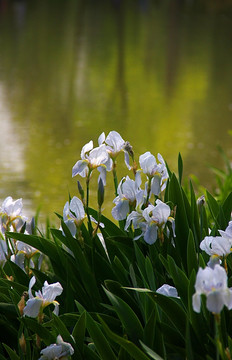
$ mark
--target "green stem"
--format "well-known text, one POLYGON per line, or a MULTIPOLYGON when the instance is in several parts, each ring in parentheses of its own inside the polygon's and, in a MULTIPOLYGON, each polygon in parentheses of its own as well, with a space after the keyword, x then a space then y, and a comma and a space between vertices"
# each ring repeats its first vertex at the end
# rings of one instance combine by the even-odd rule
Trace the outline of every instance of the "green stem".
POLYGON ((89 171, 89 173, 86 179, 86 205, 85 210, 87 215, 88 221, 88 227, 90 236, 92 236, 92 232, 93 230, 90 217, 89 212, 89 187, 91 171, 89 171))
POLYGON ((221 319, 220 314, 214 314, 215 324, 215 335, 216 353, 216 360, 223 359, 225 359, 225 350, 223 344, 221 329, 221 319))
POLYGON ((151 190, 151 182, 152 178, 149 177, 147 191, 147 197, 145 207, 147 207, 149 202, 149 198, 151 190))
POLYGON ((113 170, 112 168, 114 183, 115 191, 115 195, 117 198, 118 194, 117 190, 118 188, 118 182, 116 170, 116 160, 113 159, 113 170))
POLYGON ((91 254, 92 270, 93 274, 95 274, 94 267, 94 258, 96 245, 95 240, 97 235, 97 231, 100 225, 101 212, 101 208, 99 206, 98 215, 98 220, 96 228, 92 231, 92 245, 91 254))

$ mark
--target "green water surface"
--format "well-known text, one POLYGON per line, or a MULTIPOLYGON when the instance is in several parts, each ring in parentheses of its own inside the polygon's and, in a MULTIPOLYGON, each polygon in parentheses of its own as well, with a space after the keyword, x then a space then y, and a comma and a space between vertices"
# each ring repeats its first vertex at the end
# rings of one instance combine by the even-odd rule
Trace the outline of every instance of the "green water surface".
MULTIPOLYGON (((71 177, 71 168, 80 157, 81 147, 91 139, 97 147, 97 139, 102 131, 116 130, 132 144, 137 157, 149 149, 154 155, 161 153, 171 169, 176 171, 178 152, 182 154, 186 174, 196 174, 204 186, 212 187, 214 177, 208 168, 209 164, 224 167, 216 145, 222 145, 227 154, 232 157, 232 138, 227 133, 232 127, 232 1, 200 1, 188 0, 132 1, 46 0, 14 1, 0 0, 0 200, 10 195, 14 198, 23 197, 25 211, 32 215, 40 204, 42 218, 52 214, 56 211, 61 213, 70 191, 71 196, 77 194, 76 179, 71 177)), ((105 212, 109 213, 114 195, 112 190, 113 184, 110 176, 107 183, 105 212)), ((97 178, 93 177, 91 195, 94 203, 96 196, 95 191, 97 178)), ((127 172, 123 163, 119 176, 127 172)))

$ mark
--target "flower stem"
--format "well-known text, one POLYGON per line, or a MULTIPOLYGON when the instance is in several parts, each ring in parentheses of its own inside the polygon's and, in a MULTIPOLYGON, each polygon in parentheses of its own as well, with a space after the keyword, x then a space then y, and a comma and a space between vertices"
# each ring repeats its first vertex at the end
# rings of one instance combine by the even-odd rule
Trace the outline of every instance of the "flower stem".
POLYGON ((118 191, 117 193, 118 189, 117 191, 118 187, 118 182, 116 170, 116 161, 117 160, 113 159, 113 167, 112 169, 114 182, 115 192, 115 196, 118 196, 118 191))
POLYGON ((220 314, 214 314, 215 324, 215 336, 216 354, 216 360, 223 359, 227 358, 226 357, 226 353, 223 344, 223 342, 221 330, 221 319, 220 314))
POLYGON ((90 237, 92 234, 93 229, 92 226, 91 221, 89 213, 89 187, 91 171, 89 171, 89 173, 86 179, 86 203, 85 210, 87 215, 88 221, 88 226, 90 237))
POLYGON ((151 182, 152 178, 149 177, 147 189, 147 197, 145 207, 147 207, 149 203, 149 198, 151 190, 151 182))

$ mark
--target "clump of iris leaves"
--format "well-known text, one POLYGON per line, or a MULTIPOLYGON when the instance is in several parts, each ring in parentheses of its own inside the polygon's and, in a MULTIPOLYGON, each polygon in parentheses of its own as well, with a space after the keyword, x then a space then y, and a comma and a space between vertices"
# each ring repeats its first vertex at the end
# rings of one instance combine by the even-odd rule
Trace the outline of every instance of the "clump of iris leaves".
MULTIPOLYGON (((92 179, 88 178, 87 192, 85 188, 86 177, 79 178, 76 196, 82 200, 87 216, 79 225, 78 236, 72 234, 62 215, 57 214, 60 222, 60 228, 47 227, 45 235, 35 226, 31 234, 27 234, 25 224, 17 231, 6 232, 3 236, 13 243, 19 241, 39 251, 33 253, 34 258, 27 258, 21 267, 14 261, 11 254, 7 255, 0 268, 0 359, 23 360, 40 359, 41 350, 55 343, 58 336, 71 345, 74 351, 56 359, 96 360, 203 359, 231 359, 232 349, 232 313, 225 305, 218 315, 208 310, 205 295, 201 296, 201 309, 199 313, 194 311, 192 302, 198 269, 207 267, 209 255, 200 249, 200 244, 205 237, 219 235, 218 230, 225 230, 231 220, 232 204, 232 193, 226 187, 226 194, 222 185, 232 172, 221 177, 219 190, 214 195, 201 187, 201 194, 195 191, 190 179, 182 179, 183 167, 181 156, 179 154, 177 175, 167 167, 168 177, 165 188, 160 195, 149 198, 149 203, 154 205, 157 198, 161 198, 164 203, 169 205, 173 215, 175 226, 174 232, 165 227, 152 244, 147 243, 142 236, 134 241, 134 237, 143 231, 139 228, 134 231, 132 222, 125 231, 126 219, 117 221, 111 217, 104 216, 104 193, 108 188, 99 180, 98 198, 95 208, 91 208, 87 202, 92 179), (53 305, 44 307, 42 318, 25 316, 23 309, 28 300, 29 281, 34 276, 36 280, 33 290, 33 295, 42 288, 45 281, 49 284, 59 282, 64 290, 56 299, 59 303, 59 313, 53 313, 53 305), (176 288, 178 296, 167 296, 157 291, 164 283, 176 288), (38 253, 42 258, 42 263, 38 258, 38 253)), ((226 269, 228 277, 228 287, 232 285, 232 266, 231 255, 226 257, 226 269)), ((136 169, 136 159, 128 143, 128 150, 133 159, 132 171, 136 169)), ((113 171, 116 186, 116 162, 114 158, 113 171)), ((45 359, 55 359, 49 354, 45 359)), ((107 182, 111 181, 107 172, 107 182)), ((217 175, 223 175, 219 170, 217 175)), ((222 265, 225 259, 221 258, 222 265)))

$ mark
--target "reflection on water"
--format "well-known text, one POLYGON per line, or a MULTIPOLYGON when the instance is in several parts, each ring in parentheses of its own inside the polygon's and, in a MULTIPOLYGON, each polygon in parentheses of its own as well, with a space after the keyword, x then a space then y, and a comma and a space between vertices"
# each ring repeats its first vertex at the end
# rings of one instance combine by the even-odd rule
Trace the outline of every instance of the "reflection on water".
MULTIPOLYGON (((0 199, 10 196, 25 198, 27 212, 32 212, 42 203, 42 215, 61 212, 69 193, 76 194, 76 179, 71 179, 71 169, 80 156, 81 147, 92 138, 97 146, 97 138, 102 131, 118 130, 125 139, 130 141, 138 155, 148 150, 155 154, 159 151, 165 158, 172 170, 176 170, 177 156, 180 151, 184 160, 185 174, 194 173, 209 188, 214 180, 206 164, 223 165, 216 149, 217 144, 222 144, 228 155, 232 155, 231 139, 226 131, 231 128, 232 106, 232 69, 231 65, 232 47, 232 1, 218 1, 171 0, 109 1, 72 0, 24 1, 0 0, 0 167, 0 199)), ((106 211, 110 209, 113 195, 108 191, 106 211)), ((107 186, 113 186, 110 178, 107 186)))

